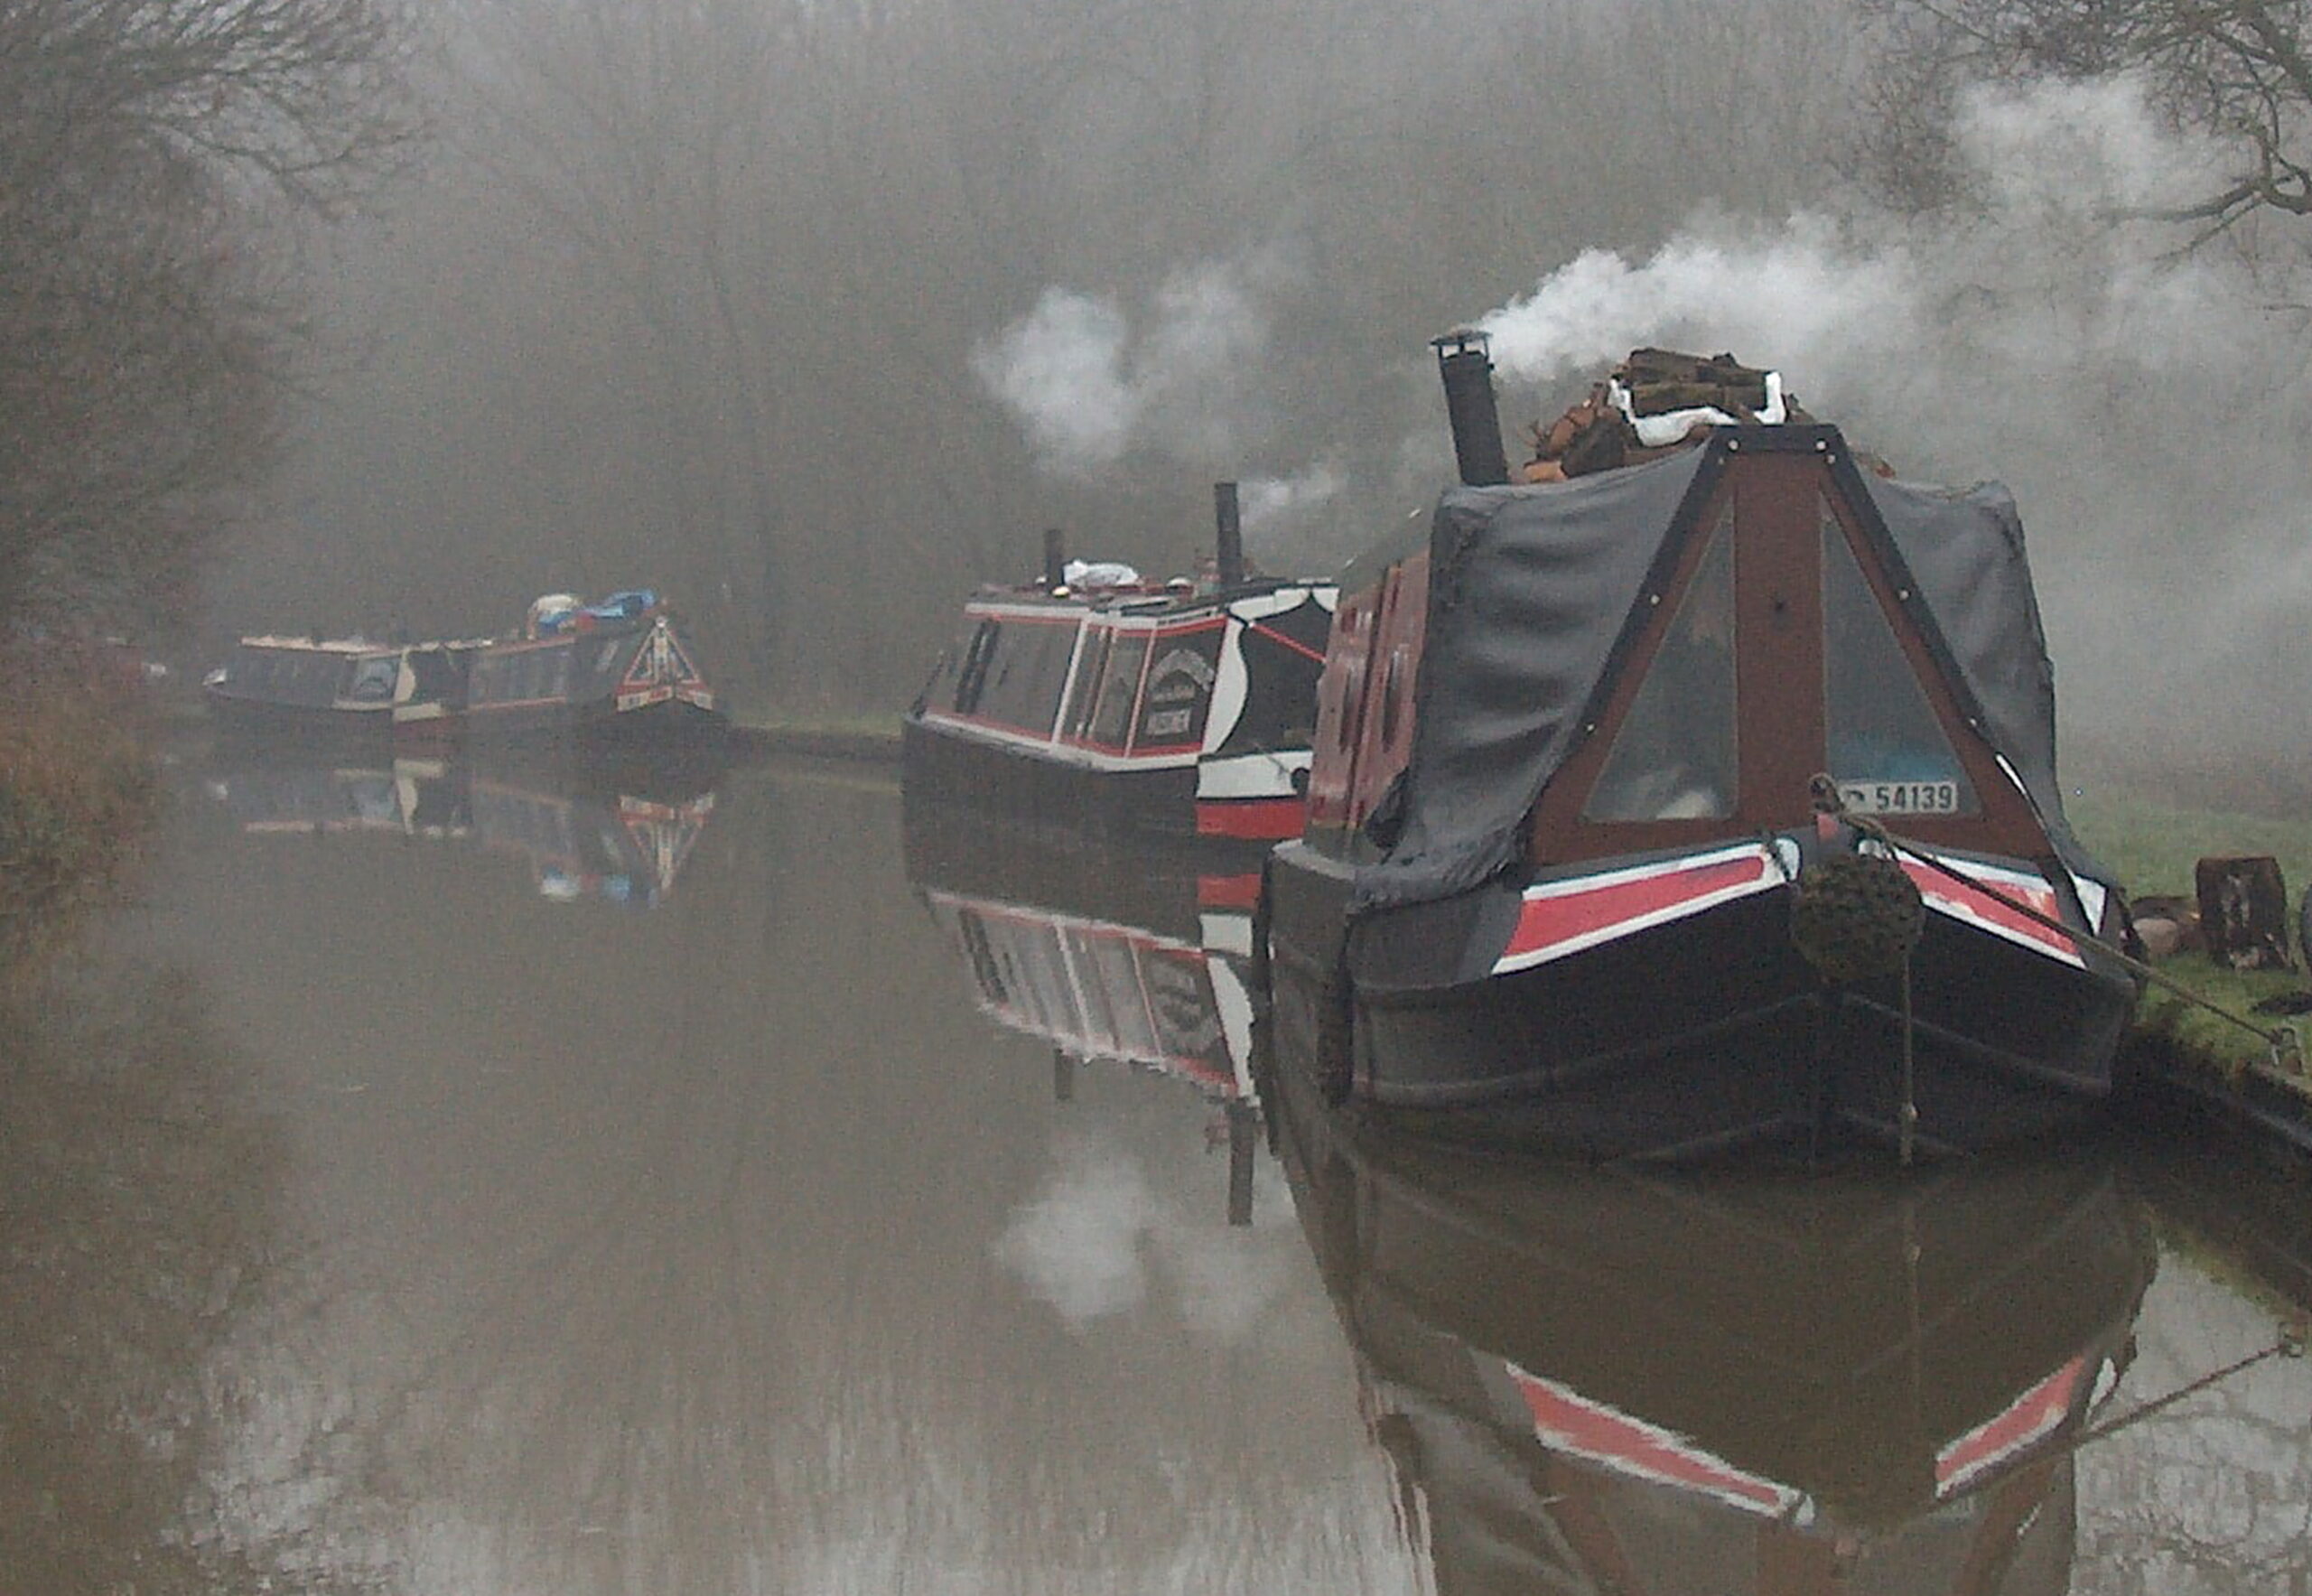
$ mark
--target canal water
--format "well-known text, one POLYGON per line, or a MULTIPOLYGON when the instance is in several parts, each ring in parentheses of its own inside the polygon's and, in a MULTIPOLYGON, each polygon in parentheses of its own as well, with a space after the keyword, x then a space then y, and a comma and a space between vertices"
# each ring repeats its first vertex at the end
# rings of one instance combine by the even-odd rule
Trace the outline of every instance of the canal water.
POLYGON ((1251 1023, 1241 873, 1064 854, 909 812, 883 770, 797 762, 736 770, 713 788, 621 790, 548 777, 188 766, 135 905, 94 931, 85 953, 1 993, 0 1593, 356 1591, 479 1596, 776 1592, 2303 1592, 2312 1585, 2312 1363, 2296 1355, 2311 1196, 2238 1151, 2102 1134, 2062 1153, 1897 1177, 1581 1174, 1428 1149, 1323 1110, 1251 1023))

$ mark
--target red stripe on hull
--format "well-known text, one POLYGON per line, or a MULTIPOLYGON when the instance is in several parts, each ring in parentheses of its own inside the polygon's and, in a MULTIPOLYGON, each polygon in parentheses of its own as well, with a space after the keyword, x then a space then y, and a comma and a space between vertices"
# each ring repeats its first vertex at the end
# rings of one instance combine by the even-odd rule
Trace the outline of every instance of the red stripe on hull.
POLYGON ((1729 896, 1741 896, 1780 881, 1775 863, 1763 851, 1746 851, 1738 856, 1605 878, 1590 885, 1552 884, 1529 890, 1521 908, 1517 924, 1496 967, 1522 967, 1689 913, 1698 912, 1729 896))
POLYGON ((1254 840, 1285 840, 1300 835, 1305 815, 1305 802, 1299 796, 1274 798, 1198 801, 1197 811, 1198 835, 1254 840))
POLYGON ((1230 910, 1250 911, 1257 908, 1262 876, 1256 872, 1229 875, 1202 875, 1198 878, 1198 903, 1200 910, 1230 910))
MULTIPOLYGON (((1904 858, 1902 865, 1930 906, 2073 964, 2083 963, 2074 940, 2019 913, 1983 890, 1962 884, 1948 874, 1917 860, 1904 858)), ((1987 884, 2000 896, 2019 902, 2048 918, 2060 918, 2060 906, 2053 890, 2042 881, 2028 882, 1991 875, 1987 884)), ((1965 874, 1968 866, 1954 863, 1953 868, 1965 874)))

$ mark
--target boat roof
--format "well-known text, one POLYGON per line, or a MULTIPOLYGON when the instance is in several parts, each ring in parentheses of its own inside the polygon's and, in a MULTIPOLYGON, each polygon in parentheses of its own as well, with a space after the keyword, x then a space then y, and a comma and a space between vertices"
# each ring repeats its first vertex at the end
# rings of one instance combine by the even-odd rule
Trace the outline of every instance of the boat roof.
POLYGON ((1219 588, 1199 587, 1185 579, 1109 586, 1048 589, 1039 584, 1012 585, 983 584, 966 602, 966 612, 991 609, 1038 609, 1096 615, 1155 617, 1222 609, 1281 593, 1331 593, 1338 584, 1331 577, 1261 577, 1219 588))
POLYGON ((2076 873, 2107 880, 2065 826, 2056 772, 2053 678, 2013 496, 1995 481, 1957 490, 1902 482, 1860 471, 1835 426, 1718 427, 1706 443, 1639 465, 1543 485, 1452 487, 1437 502, 1424 542, 1400 532, 1349 567, 1342 589, 1351 593, 1424 546, 1431 552, 1427 630, 1417 684, 1412 749, 1401 794, 1403 823, 1384 859, 1358 873, 1356 906, 1373 910, 1444 897, 1489 879, 1522 855, 1522 826, 1543 788, 1579 745, 1627 653, 1624 639, 1661 573, 1685 545, 1715 484, 1742 453, 1819 453, 1884 567, 1904 586, 1912 619, 1939 660, 1965 715, 2016 775, 2061 859, 2076 873))

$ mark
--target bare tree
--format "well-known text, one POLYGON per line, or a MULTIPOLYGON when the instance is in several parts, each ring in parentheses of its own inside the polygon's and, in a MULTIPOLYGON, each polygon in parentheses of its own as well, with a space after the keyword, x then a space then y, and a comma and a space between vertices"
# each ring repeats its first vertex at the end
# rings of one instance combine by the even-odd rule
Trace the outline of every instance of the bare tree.
POLYGON ((2210 238, 2261 213, 2312 215, 2312 7, 2298 0, 1864 0, 1876 23, 1878 71, 1866 92, 1860 127, 1864 173, 1894 199, 1913 205, 1934 205, 1952 198, 1957 180, 1950 145, 1950 117, 1957 95, 1966 85, 2137 75, 2173 128, 2219 140, 2233 154, 2221 178, 2173 213, 2210 238))
POLYGON ((220 527, 219 497, 253 484, 264 468, 294 316, 285 273, 264 223, 275 206, 329 211, 347 200, 415 130, 391 88, 401 46, 389 0, 0 0, 0 619, 151 616, 181 606, 193 567, 220 527))

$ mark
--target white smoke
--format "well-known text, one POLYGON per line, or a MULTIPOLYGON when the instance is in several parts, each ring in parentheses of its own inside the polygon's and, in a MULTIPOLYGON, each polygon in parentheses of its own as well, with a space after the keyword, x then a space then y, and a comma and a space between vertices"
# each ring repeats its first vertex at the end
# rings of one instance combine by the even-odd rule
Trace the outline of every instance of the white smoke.
POLYGON ((974 352, 974 371, 1020 419, 1041 456, 1055 469, 1072 472, 1114 460, 1131 435, 1139 401, 1121 372, 1128 331, 1123 313, 1106 301, 1055 288, 1046 292, 1031 313, 974 352))
POLYGON ((1257 432, 1258 398, 1244 387, 1269 335, 1253 284, 1258 266, 1207 263, 1172 275, 1135 318, 1113 298, 1049 288, 1030 313, 974 349, 973 371, 1020 421, 1045 470, 1077 477, 1113 465, 1136 448, 1207 469, 1226 466, 1257 432))
POLYGON ((2112 81, 1977 98, 1958 131, 1972 204, 1923 223, 1861 211, 1795 216, 1772 226, 1720 219, 1697 224, 1644 259, 1589 250, 1475 324, 1490 335, 1508 421, 1548 418, 1633 348, 1658 344, 1779 369, 1788 392, 1909 477, 1964 482, 1996 475, 2020 501, 2069 721, 2118 733, 2140 724, 2144 703, 2194 688, 2253 719, 2242 664, 2262 648, 2286 647, 2312 585, 2301 506, 2312 494, 2301 439, 2312 419, 2301 369, 2302 313, 2268 309, 2271 272, 2222 247, 2194 250, 2168 212, 2215 186, 2215 153, 2164 131, 2133 84, 2112 81))
POLYGON ((1244 480, 1239 488, 1241 518, 1246 531, 1272 538, 1280 529, 1299 523, 1330 504, 1347 485, 1344 474, 1328 463, 1317 463, 1288 477, 1258 477, 1244 480))

